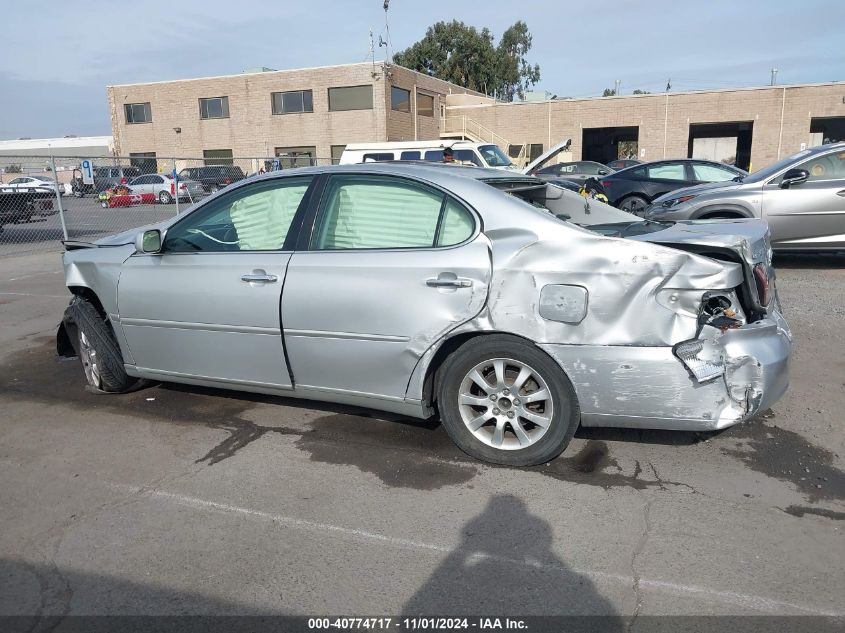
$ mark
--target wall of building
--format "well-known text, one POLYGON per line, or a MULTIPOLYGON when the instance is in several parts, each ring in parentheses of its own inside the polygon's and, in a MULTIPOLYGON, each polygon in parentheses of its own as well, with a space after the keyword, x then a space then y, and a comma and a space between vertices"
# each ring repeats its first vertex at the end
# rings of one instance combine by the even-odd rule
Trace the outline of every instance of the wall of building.
POLYGON ((439 134, 438 108, 441 96, 464 88, 393 65, 364 63, 343 66, 267 72, 166 82, 112 86, 107 89, 111 112, 116 151, 123 155, 142 152, 155 152, 158 157, 203 157, 203 150, 230 149, 234 156, 251 157, 271 156, 277 147, 315 146, 317 158, 326 159, 331 156, 331 146, 358 142, 396 140, 435 139, 439 134), (357 85, 373 85, 373 109, 329 112, 328 88, 357 85), (391 110, 390 84, 410 90, 413 96, 415 89, 435 96, 435 115, 430 117, 391 110), (270 93, 311 89, 313 97, 313 112, 273 115, 270 93), (221 119, 200 119, 199 99, 228 96, 229 117, 221 119), (151 123, 127 124, 124 104, 150 102, 152 117, 151 123))
POLYGON ((771 87, 704 92, 676 93, 517 103, 490 103, 468 104, 464 98, 447 98, 447 116, 466 116, 493 130, 513 144, 542 143, 546 149, 566 138, 572 138, 572 159, 581 160, 583 128, 635 126, 639 128, 640 160, 654 160, 688 156, 690 124, 753 121, 751 157, 752 168, 758 168, 799 150, 810 141, 810 120, 816 117, 845 116, 845 84, 831 83, 818 85, 771 87))

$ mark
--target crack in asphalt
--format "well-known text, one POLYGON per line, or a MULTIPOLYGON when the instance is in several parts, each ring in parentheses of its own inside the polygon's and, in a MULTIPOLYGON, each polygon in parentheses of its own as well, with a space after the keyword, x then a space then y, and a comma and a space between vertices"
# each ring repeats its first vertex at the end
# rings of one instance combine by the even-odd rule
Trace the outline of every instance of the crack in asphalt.
POLYGON ((642 554, 648 540, 651 528, 650 517, 650 513, 653 500, 648 500, 643 507, 643 531, 632 553, 630 564, 632 579, 632 589, 635 599, 635 603, 634 610, 626 626, 626 631, 630 632, 644 605, 644 597, 641 585, 641 576, 638 569, 637 560, 642 554))

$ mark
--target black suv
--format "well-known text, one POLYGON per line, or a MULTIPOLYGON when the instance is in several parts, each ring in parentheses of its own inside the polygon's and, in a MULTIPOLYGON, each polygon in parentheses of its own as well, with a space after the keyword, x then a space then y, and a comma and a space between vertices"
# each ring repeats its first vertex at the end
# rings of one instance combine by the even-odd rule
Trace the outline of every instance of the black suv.
POLYGON ((187 180, 192 180, 202 184, 206 192, 213 193, 230 184, 245 178, 245 175, 239 166, 229 165, 211 165, 209 166, 183 168, 179 173, 179 178, 187 180))

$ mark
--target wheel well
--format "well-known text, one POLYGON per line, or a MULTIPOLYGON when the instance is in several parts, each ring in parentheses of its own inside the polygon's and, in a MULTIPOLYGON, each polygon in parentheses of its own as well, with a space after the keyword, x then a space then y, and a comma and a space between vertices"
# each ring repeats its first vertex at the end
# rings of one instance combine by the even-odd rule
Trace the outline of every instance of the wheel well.
POLYGON ((69 289, 72 294, 80 297, 88 301, 94 305, 101 317, 105 320, 107 320, 107 314, 101 302, 94 291, 87 287, 81 286, 70 286, 69 289))
POLYGON ((470 332, 456 335, 446 340, 437 350, 427 368, 423 384, 422 396, 423 402, 435 408, 436 394, 435 386, 438 372, 448 356, 471 340, 493 335, 508 336, 525 341, 535 346, 535 342, 525 337, 506 332, 494 331, 485 331, 483 332, 470 332))
POLYGON ((738 212, 734 211, 714 211, 710 212, 707 212, 698 217, 701 219, 721 219, 742 218, 747 217, 742 214, 738 212))

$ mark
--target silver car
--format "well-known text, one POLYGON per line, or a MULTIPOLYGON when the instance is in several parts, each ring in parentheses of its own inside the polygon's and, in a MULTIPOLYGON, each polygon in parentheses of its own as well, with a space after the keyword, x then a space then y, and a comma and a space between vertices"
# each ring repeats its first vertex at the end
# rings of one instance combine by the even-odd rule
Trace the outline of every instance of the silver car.
POLYGON ((845 249, 845 142, 820 146, 797 153, 761 170, 729 182, 713 183, 676 190, 655 200, 645 213, 645 217, 658 220, 679 220, 709 218, 764 218, 770 226, 773 249, 780 251, 811 251, 845 249))
POLYGON ((179 193, 178 200, 194 201, 204 196, 206 193, 202 184, 198 182, 181 178, 175 179, 169 174, 147 174, 136 177, 129 182, 128 186, 133 194, 154 194, 161 204, 169 204, 175 200, 177 188, 179 193))
POLYGON ((766 224, 759 221, 673 225, 652 223, 532 177, 498 170, 442 165, 379 163, 286 170, 239 182, 197 204, 185 216, 92 243, 67 242, 64 263, 66 284, 73 296, 58 333, 59 353, 80 358, 89 387, 106 392, 125 392, 143 378, 351 404, 423 418, 437 415, 456 444, 472 456, 498 464, 527 465, 547 462, 563 450, 579 426, 614 426, 707 431, 731 426, 771 406, 787 388, 791 337, 778 303, 766 224))

